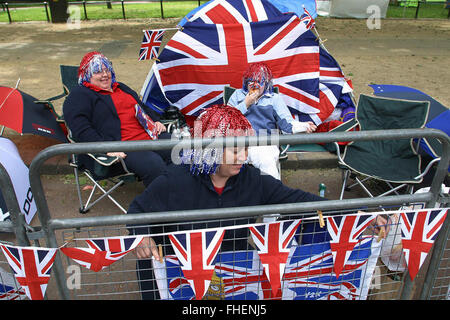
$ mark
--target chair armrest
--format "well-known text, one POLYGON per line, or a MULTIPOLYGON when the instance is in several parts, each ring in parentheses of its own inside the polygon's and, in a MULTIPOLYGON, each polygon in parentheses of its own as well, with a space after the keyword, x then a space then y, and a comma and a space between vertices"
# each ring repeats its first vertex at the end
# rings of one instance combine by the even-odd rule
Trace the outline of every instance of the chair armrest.
POLYGON ((91 153, 86 154, 89 156, 101 165, 106 166, 110 166, 119 161, 120 157, 114 156, 108 156, 107 154, 101 153, 97 153, 93 154, 91 153))

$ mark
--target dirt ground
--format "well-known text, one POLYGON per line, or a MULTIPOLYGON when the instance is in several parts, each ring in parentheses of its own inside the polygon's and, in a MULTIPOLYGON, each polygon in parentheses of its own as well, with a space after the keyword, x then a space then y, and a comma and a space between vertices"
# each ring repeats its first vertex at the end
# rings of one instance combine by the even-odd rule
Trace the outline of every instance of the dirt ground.
MULTIPOLYGON (((325 46, 341 65, 345 74, 352 79, 356 98, 362 93, 370 94, 372 92, 368 84, 376 83, 405 85, 419 89, 430 95, 450 108, 450 92, 448 88, 450 77, 448 70, 450 63, 450 20, 382 20, 381 30, 368 30, 365 20, 356 20, 317 18, 317 27, 325 46)), ((143 20, 82 22, 80 30, 70 30, 65 24, 27 23, 2 24, 0 36, 0 86, 15 86, 17 79, 21 79, 19 89, 39 99, 44 99, 62 93, 59 71, 59 64, 78 65, 81 58, 87 51, 100 50, 113 61, 118 79, 139 92, 151 65, 150 61, 138 61, 138 53, 143 29, 175 26, 179 19, 151 20, 143 20)), ((43 175, 42 181, 53 218, 79 217, 77 199, 72 175, 43 175)), ((293 187, 300 187, 305 190, 316 193, 319 182, 327 184, 327 198, 338 199, 341 174, 338 169, 283 171, 283 181, 293 187)), ((138 183, 118 189, 116 196, 126 207, 135 195, 142 191, 142 185, 138 183)), ((112 204, 106 203, 90 211, 87 215, 111 215, 120 213, 112 204)), ((52 278, 48 288, 49 299, 58 298, 54 282, 52 278)), ((135 275, 132 271, 126 277, 132 287, 131 292, 136 289, 135 275)), ((86 289, 87 293, 94 296, 101 293, 97 287, 86 289)), ((7 129, 5 136, 18 136, 13 132, 7 129)), ((126 267, 133 269, 135 261, 131 260, 126 267)), ((101 236, 96 230, 88 236, 101 236)), ((137 298, 134 292, 127 297, 131 299, 137 298)), ((359 197, 359 193, 353 193, 348 197, 359 197)), ((62 106, 56 104, 58 112, 62 106)), ((19 148, 21 154, 27 151, 19 148)), ((34 225, 38 224, 35 218, 34 225)))

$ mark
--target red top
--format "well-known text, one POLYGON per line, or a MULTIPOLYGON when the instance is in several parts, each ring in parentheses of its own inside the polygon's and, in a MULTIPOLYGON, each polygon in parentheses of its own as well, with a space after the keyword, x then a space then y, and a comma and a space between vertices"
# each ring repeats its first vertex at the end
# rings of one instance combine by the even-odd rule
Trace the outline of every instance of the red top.
POLYGON ((220 187, 215 187, 214 185, 214 188, 219 195, 221 195, 224 189, 224 187, 218 188, 220 187))
POLYGON ((135 113, 135 108, 136 100, 130 95, 121 90, 118 86, 118 83, 116 82, 112 85, 113 92, 108 91, 100 88, 90 83, 85 82, 84 84, 91 89, 98 92, 102 94, 109 94, 111 97, 114 105, 118 114, 121 124, 121 141, 140 140, 148 140, 149 138, 147 133, 140 124, 136 118, 135 113))

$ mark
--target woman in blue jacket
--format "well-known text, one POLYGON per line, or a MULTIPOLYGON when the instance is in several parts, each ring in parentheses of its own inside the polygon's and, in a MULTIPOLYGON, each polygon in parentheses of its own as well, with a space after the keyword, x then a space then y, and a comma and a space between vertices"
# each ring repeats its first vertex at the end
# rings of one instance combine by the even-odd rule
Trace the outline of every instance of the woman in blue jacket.
MULTIPOLYGON (((161 138, 170 138, 165 127, 159 120, 159 115, 142 103, 137 93, 124 84, 116 81, 115 73, 111 63, 103 54, 94 51, 86 54, 81 61, 78 71, 78 80, 79 86, 73 89, 64 102, 63 111, 65 122, 70 130, 72 139, 79 142, 118 141, 145 140, 161 138), (151 118, 148 125, 141 123, 136 115, 143 113, 151 118)), ((136 173, 146 186, 163 171, 170 160, 170 151, 139 151, 137 152, 111 152, 107 155, 121 157, 130 171, 136 173)), ((85 156, 80 159, 88 168, 92 168, 92 158, 85 156)))

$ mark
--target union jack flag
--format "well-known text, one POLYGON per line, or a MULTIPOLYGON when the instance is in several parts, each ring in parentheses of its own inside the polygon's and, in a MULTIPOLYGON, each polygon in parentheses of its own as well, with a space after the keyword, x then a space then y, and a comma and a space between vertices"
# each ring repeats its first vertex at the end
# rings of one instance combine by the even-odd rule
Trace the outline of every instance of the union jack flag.
POLYGON ((341 274, 356 244, 360 241, 359 238, 365 230, 372 222, 376 217, 376 215, 344 215, 346 216, 327 217, 327 229, 331 238, 330 245, 334 263, 334 271, 337 278, 341 274))
POLYGON ((257 251, 238 251, 236 252, 223 252, 218 255, 215 272, 222 279, 224 298, 226 300, 258 300, 281 299, 281 293, 279 290, 274 297, 270 283, 265 274, 257 253, 257 251))
POLYGON ((446 218, 448 209, 441 210, 434 210, 411 212, 402 212, 401 215, 400 223, 402 234, 402 245, 411 279, 414 279, 423 263, 427 255, 433 244, 436 237, 446 218))
MULTIPOLYGON (((189 21, 201 21, 208 24, 221 24, 242 23, 262 21, 281 15, 281 12, 273 5, 269 2, 264 0, 215 0, 204 4, 200 9, 195 12, 192 16, 188 17, 189 21)), ((183 25, 186 23, 182 20, 179 25, 183 25)))
MULTIPOLYGON (((195 294, 186 278, 183 275, 179 261, 175 255, 168 255, 164 257, 164 261, 166 266, 166 279, 164 279, 167 283, 167 287, 169 291, 170 295, 169 299, 174 300, 191 300, 195 298, 195 294)), ((160 289, 160 296, 165 296, 165 294, 161 294, 161 287, 160 289)))
MULTIPOLYGON (((310 109, 318 110, 319 102, 319 47, 315 36, 310 32, 295 14, 288 14, 265 21, 242 24, 209 24, 187 23, 182 31, 176 33, 159 56, 160 62, 155 63, 151 68, 161 92, 156 92, 155 96, 163 94, 165 99, 180 109, 183 114, 197 116, 202 109, 214 104, 222 102, 223 90, 226 85, 237 88, 242 87, 242 76, 249 63, 262 61, 268 65, 273 75, 273 84, 279 87, 279 91, 289 106, 297 110, 310 109)), ((143 95, 146 100, 150 92, 143 95)), ((149 82, 155 84, 150 78, 149 82)))
POLYGON ((165 31, 163 30, 144 30, 144 36, 142 41, 140 50, 139 55, 139 60, 149 60, 155 58, 157 58, 159 49, 160 45, 161 46, 163 35, 165 31))
POLYGON ((60 250, 66 255, 81 265, 95 272, 97 272, 110 265, 123 257, 135 248, 142 240, 144 236, 130 236, 126 237, 99 238, 95 239, 85 239, 85 242, 88 244, 89 248, 63 247, 60 250))
POLYGON ((281 280, 283 276, 285 267, 293 241, 293 238, 302 220, 291 220, 289 221, 283 221, 265 224, 260 226, 254 226, 249 228, 253 240, 258 250, 259 257, 264 268, 265 273, 271 285, 273 296, 276 296, 281 286, 281 280))
POLYGON ((43 300, 51 272, 57 249, 51 248, 18 247, 14 246, 0 245, 3 252, 9 264, 13 270, 17 281, 24 290, 28 298, 32 300, 43 300))
POLYGON ((19 300, 26 299, 27 297, 24 289, 19 286, 15 280, 14 275, 4 270, 0 266, 0 300, 19 300))
MULTIPOLYGON (((285 300, 348 299, 366 299, 372 278, 380 252, 382 242, 373 241, 373 237, 363 237, 350 256, 346 268, 337 279, 333 271, 333 259, 329 242, 293 247, 290 252, 283 279, 283 287, 278 290, 274 297, 271 286, 266 276, 256 251, 219 252, 216 258, 215 273, 220 281, 214 285, 218 297, 227 300, 262 300, 281 299, 285 300)), ((163 288, 169 287, 170 299, 183 300, 193 299, 195 295, 188 282, 183 276, 178 259, 174 256, 166 256, 167 280, 168 285, 163 288)))
POLYGON ((209 286, 214 270, 214 260, 219 250, 225 233, 225 229, 213 231, 195 231, 178 234, 170 234, 169 238, 177 257, 180 262, 184 277, 186 278, 194 292, 197 300, 201 300, 209 286))
POLYGON ((381 242, 373 241, 373 237, 362 237, 360 241, 355 246, 349 257, 346 267, 338 278, 333 271, 333 256, 329 243, 320 243, 296 247, 291 252, 286 268, 284 277, 283 300, 345 300, 366 299, 381 248, 381 242))

